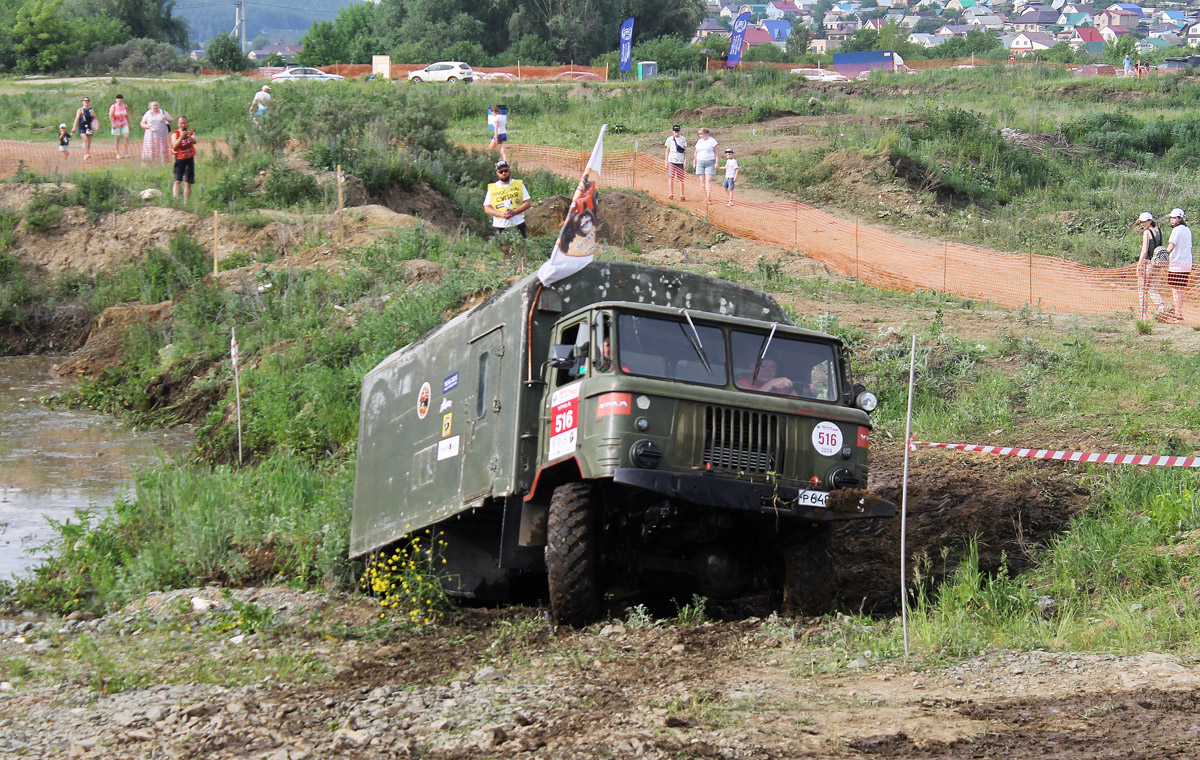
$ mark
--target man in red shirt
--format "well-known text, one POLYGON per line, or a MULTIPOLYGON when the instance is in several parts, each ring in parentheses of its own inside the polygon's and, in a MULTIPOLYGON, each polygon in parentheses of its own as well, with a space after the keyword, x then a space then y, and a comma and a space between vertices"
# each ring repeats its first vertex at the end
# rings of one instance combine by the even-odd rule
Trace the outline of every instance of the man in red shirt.
POLYGON ((181 184, 182 184, 185 203, 190 200, 191 189, 195 179, 195 172, 194 163, 196 152, 196 146, 194 132, 188 128, 188 121, 186 117, 180 116, 177 123, 178 128, 170 134, 170 147, 175 157, 174 170, 174 182, 172 192, 173 199, 178 199, 181 184))

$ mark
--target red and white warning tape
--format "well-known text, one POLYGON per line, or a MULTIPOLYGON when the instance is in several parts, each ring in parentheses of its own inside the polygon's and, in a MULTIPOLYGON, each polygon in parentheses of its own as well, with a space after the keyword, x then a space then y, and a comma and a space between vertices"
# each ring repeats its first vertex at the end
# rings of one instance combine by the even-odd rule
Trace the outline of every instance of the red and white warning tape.
POLYGON ((915 451, 917 446, 932 447, 1027 458, 1089 463, 1196 468, 1200 466, 1200 457, 1192 456, 1166 456, 1119 454, 1108 454, 1074 451, 1020 448, 951 443, 926 442, 909 439, 910 450, 915 451))

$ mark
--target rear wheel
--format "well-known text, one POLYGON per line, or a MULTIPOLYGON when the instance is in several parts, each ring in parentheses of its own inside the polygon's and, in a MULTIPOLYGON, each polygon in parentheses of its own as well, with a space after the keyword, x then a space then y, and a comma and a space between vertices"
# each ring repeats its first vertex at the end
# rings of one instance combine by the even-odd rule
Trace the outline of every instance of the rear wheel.
POLYGON ((556 488, 551 499, 547 521, 546 565, 552 618, 557 623, 578 628, 599 618, 601 608, 598 581, 599 550, 593 489, 586 483, 569 483, 556 488))
POLYGON ((457 82, 459 78, 452 76, 450 77, 449 77, 447 81, 450 82, 457 82))
POLYGON ((411 77, 409 81, 413 83, 419 83, 423 80, 419 77, 411 77))
POLYGON ((823 615, 830 612, 837 597, 833 557, 829 550, 831 527, 827 524, 819 524, 793 537, 784 547, 784 580, 782 610, 786 615, 823 615))

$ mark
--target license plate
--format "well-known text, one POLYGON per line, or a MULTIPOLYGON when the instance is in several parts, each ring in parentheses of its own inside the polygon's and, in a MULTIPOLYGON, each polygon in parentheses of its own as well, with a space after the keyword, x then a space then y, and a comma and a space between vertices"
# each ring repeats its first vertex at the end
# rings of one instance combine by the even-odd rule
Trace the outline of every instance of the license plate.
POLYGON ((829 496, 828 492, 820 491, 805 491, 800 493, 796 501, 796 507, 814 507, 823 508, 827 506, 827 501, 829 496))

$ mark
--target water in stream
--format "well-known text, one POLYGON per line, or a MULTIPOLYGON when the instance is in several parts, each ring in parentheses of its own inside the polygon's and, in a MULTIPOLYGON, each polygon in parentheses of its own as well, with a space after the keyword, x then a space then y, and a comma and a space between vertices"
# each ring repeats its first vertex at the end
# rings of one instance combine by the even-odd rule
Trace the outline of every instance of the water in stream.
POLYGON ((101 509, 111 506, 116 496, 131 487, 135 470, 185 452, 192 440, 185 430, 130 430, 107 416, 84 411, 46 408, 37 397, 52 395, 70 386, 72 381, 52 374, 55 357, 27 357, 0 357, 0 578, 7 579, 26 572, 43 557, 35 549, 54 535, 45 518, 61 521, 73 517, 75 509, 92 505, 101 509))

